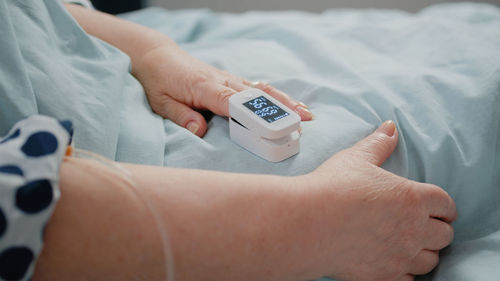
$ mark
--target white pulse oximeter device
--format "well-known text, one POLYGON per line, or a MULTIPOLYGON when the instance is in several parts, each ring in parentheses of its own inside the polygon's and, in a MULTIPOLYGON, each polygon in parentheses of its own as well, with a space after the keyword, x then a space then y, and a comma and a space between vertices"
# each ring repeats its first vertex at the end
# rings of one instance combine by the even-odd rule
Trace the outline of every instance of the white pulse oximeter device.
POLYGON ((229 98, 229 111, 230 117, 229 124, 230 138, 244 148, 260 157, 272 162, 280 162, 298 153, 300 149, 300 145, 299 141, 300 137, 299 129, 301 120, 300 116, 266 93, 256 88, 252 88, 233 95, 229 98))

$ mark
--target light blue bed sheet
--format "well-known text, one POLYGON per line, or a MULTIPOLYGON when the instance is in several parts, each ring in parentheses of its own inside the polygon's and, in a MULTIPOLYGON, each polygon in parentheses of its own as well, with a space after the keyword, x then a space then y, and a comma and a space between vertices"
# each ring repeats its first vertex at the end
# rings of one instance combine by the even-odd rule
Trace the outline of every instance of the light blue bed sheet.
POLYGON ((282 163, 269 163, 251 154, 229 140, 227 119, 215 116, 210 122, 208 134, 202 140, 170 122, 165 122, 166 149, 164 164, 169 166, 241 172, 295 175, 310 172, 331 155, 367 135, 387 118, 397 122, 400 134, 399 146, 383 168, 405 177, 442 186, 456 201, 460 218, 454 225, 456 232, 455 243, 441 254, 441 265, 433 272, 419 280, 498 280, 500 273, 500 13, 499 7, 483 4, 462 3, 433 6, 415 15, 395 10, 331 10, 318 15, 298 12, 250 12, 238 15, 214 13, 206 10, 169 11, 150 8, 124 17, 167 33, 192 54, 201 60, 249 79, 267 81, 310 106, 316 117, 314 121, 304 123, 300 154, 282 163))
POLYGON ((377 10, 332 10, 319 15, 295 12, 251 12, 239 15, 213 13, 207 10, 173 11, 148 9, 123 16, 168 34, 192 54, 204 61, 249 79, 266 81, 308 104, 316 116, 315 121, 302 123, 301 153, 281 163, 269 163, 251 154, 229 140, 227 119, 215 116, 210 122, 207 135, 201 139, 172 123, 153 114, 138 82, 127 72, 129 60, 114 48, 86 35, 63 9, 58 0, 24 1, 0 0, 0 135, 4 134, 13 123, 23 117, 39 113, 62 119, 72 119, 75 126, 74 140, 77 147, 88 149, 119 161, 225 171, 295 175, 310 172, 335 152, 348 147, 374 130, 383 120, 394 119, 401 133, 398 147, 383 168, 405 177, 442 186, 457 202, 459 218, 455 224, 456 238, 452 246, 442 252, 442 262, 435 271, 419 280, 497 280, 500 275, 500 21, 500 9, 491 5, 466 3, 434 6, 415 15, 399 11, 377 10))

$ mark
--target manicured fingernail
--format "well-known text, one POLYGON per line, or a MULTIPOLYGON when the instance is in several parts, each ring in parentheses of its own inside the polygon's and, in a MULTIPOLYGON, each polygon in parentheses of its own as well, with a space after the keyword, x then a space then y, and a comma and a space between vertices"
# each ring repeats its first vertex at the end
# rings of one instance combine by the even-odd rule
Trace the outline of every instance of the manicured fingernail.
POLYGON ((313 119, 314 117, 314 116, 311 111, 310 111, 306 108, 300 105, 299 105, 295 107, 296 111, 297 111, 304 121, 309 121, 313 119))
POLYGON ((199 129, 199 125, 194 121, 190 121, 187 125, 186 128, 194 134, 196 134, 199 129))
POLYGON ((389 121, 385 121, 377 130, 377 132, 383 133, 390 137, 392 137, 394 134, 396 128, 395 123, 391 120, 387 120, 389 121))

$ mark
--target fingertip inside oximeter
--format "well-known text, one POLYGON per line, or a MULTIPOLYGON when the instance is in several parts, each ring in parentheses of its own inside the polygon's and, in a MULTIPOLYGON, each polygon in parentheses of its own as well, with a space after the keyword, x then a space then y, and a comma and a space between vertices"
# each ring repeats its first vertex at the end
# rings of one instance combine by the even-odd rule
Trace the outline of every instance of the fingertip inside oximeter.
POLYGON ((256 88, 252 88, 238 93, 230 97, 229 102, 229 112, 230 116, 229 123, 230 138, 240 146, 262 158, 272 162, 280 162, 298 153, 300 149, 300 136, 299 132, 300 124, 300 116, 278 101, 266 93, 256 88))

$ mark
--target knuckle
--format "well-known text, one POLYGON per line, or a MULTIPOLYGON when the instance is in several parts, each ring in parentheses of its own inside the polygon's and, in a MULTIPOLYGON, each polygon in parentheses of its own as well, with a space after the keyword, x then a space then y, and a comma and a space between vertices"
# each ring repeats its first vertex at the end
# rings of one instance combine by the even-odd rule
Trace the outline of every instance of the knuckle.
POLYGON ((405 259, 398 258, 387 264, 390 265, 386 268, 386 272, 385 276, 380 280, 393 280, 399 276, 400 276, 406 272, 408 267, 408 261, 405 259))
POLYGON ((258 88, 263 91, 269 94, 275 93, 274 92, 275 90, 273 86, 272 87, 269 83, 261 82, 258 84, 258 88))
POLYGON ((422 274, 426 274, 430 272, 438 265, 439 261, 439 255, 436 253, 432 253, 432 254, 428 260, 426 260, 426 264, 422 267, 424 268, 422 274))
POLYGON ((451 244, 451 243, 454 239, 454 230, 451 224, 446 223, 445 226, 445 230, 446 242, 447 245, 451 244))
POLYGON ((366 160, 370 162, 371 163, 377 162, 377 156, 375 155, 373 147, 375 143, 374 143, 372 139, 371 141, 366 143, 362 143, 359 147, 359 152, 360 150, 361 154, 365 156, 366 160))
POLYGON ((216 94, 216 98, 217 104, 226 104, 229 102, 229 98, 233 95, 233 91, 227 88, 226 88, 219 90, 216 94))
POLYGON ((417 206, 421 205, 423 198, 418 188, 416 183, 408 180, 403 180, 399 183, 398 188, 403 196, 404 196, 404 200, 406 204, 410 204, 410 206, 416 205, 417 206))
MULTIPOLYGON (((418 191, 418 189, 414 187, 412 182, 407 180, 402 180, 397 187, 397 188, 402 198, 399 203, 399 208, 398 210, 402 221, 399 225, 402 239, 405 239, 406 247, 409 251, 416 251, 417 246, 415 237, 423 234, 422 233, 428 220, 428 214, 423 203, 422 195, 418 191)), ((414 252, 410 252, 410 254, 414 254, 414 252)))
POLYGON ((417 239, 414 239, 413 231, 409 228, 408 228, 405 233, 400 245, 401 245, 400 251, 399 264, 400 265, 399 269, 402 270, 406 270, 406 269, 410 263, 411 264, 413 257, 417 254, 420 249, 421 248, 417 246, 417 239))
POLYGON ((185 78, 186 81, 182 81, 184 85, 183 89, 184 93, 190 93, 197 97, 195 100, 199 99, 200 98, 205 94, 207 87, 213 80, 213 78, 205 74, 198 74, 194 75, 189 75, 188 74, 189 78, 185 78))
POLYGON ((193 84, 197 85, 209 83, 212 79, 212 78, 207 75, 203 74, 198 74, 191 78, 193 84))
POLYGON ((442 198, 448 200, 448 203, 452 203, 451 197, 449 195, 444 189, 436 185, 427 183, 422 184, 424 185, 428 188, 429 192, 429 195, 432 196, 442 198))
POLYGON ((439 198, 443 205, 441 206, 448 216, 448 218, 452 220, 452 221, 456 219, 457 214, 456 205, 454 201, 450 195, 442 188, 438 186, 431 184, 425 184, 429 187, 430 193, 429 191, 429 196, 437 198, 439 198))
POLYGON ((427 185, 431 188, 436 196, 448 197, 449 196, 447 192, 439 186, 438 186, 434 184, 429 184, 429 183, 425 185, 427 185))
POLYGON ((433 269, 438 265, 440 260, 439 255, 436 251, 433 255, 433 259, 431 265, 431 269, 429 271, 433 269))
POLYGON ((377 149, 375 150, 381 151, 387 154, 393 150, 394 142, 390 141, 390 137, 385 134, 377 134, 372 138, 371 139, 371 146, 375 148, 377 149))
POLYGON ((247 85, 248 86, 252 84, 252 82, 245 78, 239 77, 238 78, 243 85, 247 85))
POLYGON ((181 110, 177 115, 174 121, 174 119, 171 120, 183 127, 187 127, 186 126, 188 122, 190 118, 191 120, 191 112, 187 110, 181 110))

